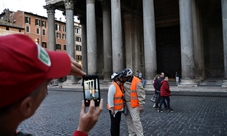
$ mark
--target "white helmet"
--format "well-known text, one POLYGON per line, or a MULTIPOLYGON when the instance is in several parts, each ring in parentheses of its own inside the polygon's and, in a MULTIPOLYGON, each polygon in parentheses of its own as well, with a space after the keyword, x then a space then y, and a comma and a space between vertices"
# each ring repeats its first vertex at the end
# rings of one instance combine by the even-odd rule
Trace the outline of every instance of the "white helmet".
POLYGON ((119 73, 115 72, 111 75, 111 80, 116 79, 114 78, 118 77, 119 73))
POLYGON ((133 71, 129 68, 125 68, 127 69, 123 70, 123 76, 126 77, 133 76, 133 71))

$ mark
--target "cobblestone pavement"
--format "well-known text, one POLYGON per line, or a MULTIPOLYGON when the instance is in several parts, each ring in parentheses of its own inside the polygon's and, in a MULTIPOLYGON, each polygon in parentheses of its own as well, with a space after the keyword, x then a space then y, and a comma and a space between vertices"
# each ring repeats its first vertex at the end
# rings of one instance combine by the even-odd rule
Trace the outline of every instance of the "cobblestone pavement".
MULTIPOLYGON (((159 113, 151 107, 154 103, 150 102, 151 95, 147 95, 146 100, 145 111, 141 115, 141 119, 144 130, 144 135, 147 136, 193 136, 227 136, 227 101, 226 97, 218 97, 196 96, 171 96, 171 106, 174 110, 174 112, 170 113, 166 111, 159 113)), ((82 92, 72 91, 50 91, 46 98, 40 106, 36 113, 30 118, 19 125, 18 130, 34 134, 36 136, 71 136, 75 129, 77 128, 81 103, 83 96, 82 92)), ((100 116, 99 120, 95 127, 90 131, 89 136, 110 136, 109 132, 110 124, 109 114, 105 106, 106 104, 106 92, 102 92, 101 94, 104 99, 104 109, 100 116)), ((124 120, 124 116, 122 113, 121 130, 121 136, 127 136, 127 128, 124 120)))

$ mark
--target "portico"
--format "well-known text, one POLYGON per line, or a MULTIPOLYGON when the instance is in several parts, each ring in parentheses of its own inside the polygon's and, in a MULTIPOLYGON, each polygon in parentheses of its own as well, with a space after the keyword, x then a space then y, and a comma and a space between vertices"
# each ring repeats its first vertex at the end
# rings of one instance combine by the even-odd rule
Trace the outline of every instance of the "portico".
MULTIPOLYGON (((82 28, 82 35, 83 69, 89 74, 97 74, 106 81, 110 81, 110 75, 114 72, 120 71, 127 67, 131 68, 134 72, 141 71, 145 79, 150 83, 155 75, 160 72, 165 72, 167 76, 174 77, 176 72, 181 75, 181 81, 180 85, 187 86, 196 86, 198 82, 207 77, 221 77, 226 78, 226 64, 224 63, 226 58, 225 43, 226 38, 222 36, 222 30, 225 35, 225 14, 221 15, 221 8, 224 13, 227 4, 225 0, 210 1, 198 0, 172 0, 168 1, 156 0, 88 0, 69 0, 65 1, 55 0, 46 0, 46 7, 52 7, 65 12, 68 28, 66 32, 68 42, 66 47, 70 46, 67 51, 71 57, 74 45, 72 29, 73 27, 72 20, 74 14, 80 17, 82 28), (68 8, 70 4, 72 8, 68 8), (221 3, 222 7, 219 6, 221 3), (221 20, 223 24, 222 27, 221 20)), ((48 14, 48 22, 53 24, 54 14, 48 14)), ((54 44, 53 35, 48 37, 51 41, 50 46, 54 44)), ((52 28, 48 28, 52 32, 52 28)))

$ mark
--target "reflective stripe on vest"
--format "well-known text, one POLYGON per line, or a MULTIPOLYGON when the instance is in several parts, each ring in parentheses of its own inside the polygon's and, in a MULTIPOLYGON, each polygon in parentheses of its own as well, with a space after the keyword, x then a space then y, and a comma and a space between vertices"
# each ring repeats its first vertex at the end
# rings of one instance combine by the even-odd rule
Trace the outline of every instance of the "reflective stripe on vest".
MULTIPOLYGON (((124 103, 123 98, 124 94, 123 94, 121 89, 116 82, 112 82, 112 83, 115 87, 116 88, 116 92, 114 96, 114 101, 113 99, 114 103, 114 110, 122 110, 124 106, 124 103)), ((110 109, 111 108, 108 104, 107 102, 107 108, 110 109)), ((109 94, 109 89, 108 92, 109 94)))
POLYGON ((131 103, 131 107, 134 108, 139 106, 139 102, 136 87, 137 89, 137 84, 142 81, 138 78, 134 76, 131 84, 130 91, 131 89, 130 95, 131 103))

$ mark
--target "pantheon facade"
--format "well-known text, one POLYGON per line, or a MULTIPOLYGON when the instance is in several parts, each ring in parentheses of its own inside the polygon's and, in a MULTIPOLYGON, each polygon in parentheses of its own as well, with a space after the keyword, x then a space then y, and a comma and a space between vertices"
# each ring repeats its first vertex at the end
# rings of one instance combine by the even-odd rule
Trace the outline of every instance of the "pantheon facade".
POLYGON ((82 29, 82 54, 83 70, 90 74, 98 74, 103 80, 109 80, 110 76, 113 72, 120 71, 126 68, 131 68, 134 72, 138 71, 142 72, 145 79, 151 81, 157 73, 164 72, 170 77, 175 77, 176 71, 180 76, 182 85, 194 85, 207 78, 218 78, 227 79, 227 0, 46 0, 46 4, 43 8, 47 9, 48 17, 48 24, 54 24, 48 28, 49 43, 48 44, 51 49, 55 45, 54 22, 54 17, 55 10, 61 10, 66 17, 66 35, 67 53, 73 57, 75 44, 74 40, 73 17, 78 15, 82 29))

